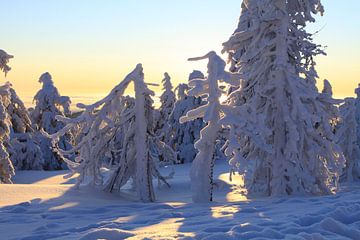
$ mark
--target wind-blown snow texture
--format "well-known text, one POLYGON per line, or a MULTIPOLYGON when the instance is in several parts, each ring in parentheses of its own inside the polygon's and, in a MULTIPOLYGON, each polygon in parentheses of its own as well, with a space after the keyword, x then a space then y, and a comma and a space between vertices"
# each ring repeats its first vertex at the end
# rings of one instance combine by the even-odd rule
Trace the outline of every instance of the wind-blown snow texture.
POLYGON ((107 194, 84 189, 80 191, 71 189, 73 181, 60 178, 68 172, 38 172, 34 171, 18 172, 13 185, 0 185, 0 227, 1 239, 136 239, 293 239, 360 239, 360 185, 343 186, 337 195, 305 198, 262 198, 255 200, 246 200, 240 201, 241 191, 236 185, 231 185, 227 180, 228 165, 224 162, 215 166, 215 178, 218 186, 214 192, 215 203, 208 204, 192 204, 189 192, 189 181, 187 176, 190 165, 180 165, 175 167, 177 173, 172 182, 172 188, 157 189, 158 203, 144 204, 128 199, 126 193, 121 196, 107 194), (235 196, 234 202, 230 202, 231 196, 235 196), (227 195, 228 201, 223 197, 227 195))

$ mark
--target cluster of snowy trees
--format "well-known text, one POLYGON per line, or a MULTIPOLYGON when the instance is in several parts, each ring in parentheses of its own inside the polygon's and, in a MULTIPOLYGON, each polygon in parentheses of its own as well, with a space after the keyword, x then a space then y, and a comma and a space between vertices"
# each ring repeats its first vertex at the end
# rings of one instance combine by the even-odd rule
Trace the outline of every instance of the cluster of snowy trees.
MULTIPOLYGON (((169 179, 175 174, 172 170, 166 175, 162 173, 162 167, 180 163, 192 163, 190 177, 194 202, 208 202, 213 200, 214 179, 213 174, 216 158, 228 158, 232 174, 241 174, 244 178, 244 186, 250 194, 260 194, 270 196, 299 195, 320 195, 336 193, 340 181, 360 180, 360 86, 356 90, 357 98, 347 98, 343 101, 333 98, 331 84, 326 79, 321 93, 316 86, 317 76, 314 58, 318 55, 325 54, 321 47, 313 42, 312 35, 306 31, 306 25, 315 21, 314 14, 323 14, 324 10, 320 0, 293 0, 289 1, 269 0, 244 0, 238 26, 230 38, 223 45, 223 52, 228 54, 228 64, 218 55, 212 51, 202 57, 189 59, 190 61, 207 60, 207 76, 197 70, 190 74, 188 83, 181 83, 174 90, 169 73, 164 74, 160 109, 155 109, 153 105, 154 92, 149 89, 150 83, 145 83, 143 69, 140 63, 104 98, 91 105, 77 104, 81 111, 76 117, 71 116, 69 98, 60 96, 48 72, 39 77, 43 87, 35 96, 36 107, 29 113, 10 84, 0 87, 0 128, 0 181, 10 183, 15 169, 63 169, 66 163, 73 173, 79 175, 77 185, 89 185, 108 192, 119 191, 130 184, 140 200, 150 202, 155 200, 153 179, 157 179, 160 186, 170 187, 169 179), (135 97, 124 96, 124 92, 132 82, 134 86, 135 97)), ((11 56, 0 50, 0 69, 6 74, 10 69, 8 62, 11 56)))
MULTIPOLYGON (((55 118, 56 115, 70 114, 69 106, 69 98, 61 96, 53 85, 50 74, 46 73, 40 77, 40 82, 43 83, 43 88, 35 95, 35 108, 32 110, 27 109, 10 82, 6 82, 3 86, 0 86, 0 117, 1 121, 0 148, 1 155, 0 158, 0 183, 11 183, 11 177, 15 175, 15 170, 57 170, 66 169, 67 167, 57 150, 51 145, 51 139, 43 135, 41 131, 55 132, 63 128, 55 118)), ((0 49, 0 70, 6 74, 12 69, 8 66, 9 60, 14 57, 0 49)), ((69 137, 61 143, 60 147, 65 149, 69 146, 71 138, 69 137)))

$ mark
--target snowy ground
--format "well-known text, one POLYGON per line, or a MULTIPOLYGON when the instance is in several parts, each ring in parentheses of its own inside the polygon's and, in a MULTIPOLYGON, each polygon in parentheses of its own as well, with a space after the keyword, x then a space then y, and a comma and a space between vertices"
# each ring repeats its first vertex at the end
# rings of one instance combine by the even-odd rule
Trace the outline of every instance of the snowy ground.
MULTIPOLYGON (((70 189, 75 180, 66 180, 62 178, 67 172, 18 172, 13 185, 0 185, 0 239, 119 239, 285 239, 360 239, 360 185, 344 186, 339 194, 334 196, 303 198, 259 198, 255 200, 247 199, 241 194, 242 190, 237 185, 233 185, 228 181, 227 168, 225 164, 221 163, 216 166, 216 173, 219 179, 215 197, 216 203, 197 205, 190 202, 190 194, 188 175, 189 165, 177 166, 177 174, 173 180, 171 189, 162 188, 157 190, 158 203, 146 204, 132 201, 131 193, 124 193, 120 195, 112 195, 85 189, 77 190, 70 189)), ((242 178, 236 178, 236 182, 240 182, 242 178)))

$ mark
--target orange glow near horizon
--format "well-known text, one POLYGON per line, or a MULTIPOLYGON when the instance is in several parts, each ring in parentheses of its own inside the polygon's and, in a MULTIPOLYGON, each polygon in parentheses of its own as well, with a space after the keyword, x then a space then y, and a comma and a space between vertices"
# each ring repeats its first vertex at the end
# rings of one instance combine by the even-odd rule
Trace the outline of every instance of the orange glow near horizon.
MULTIPOLYGON (((50 72, 57 87, 61 94, 77 98, 72 102, 89 101, 103 97, 117 84, 139 63, 143 63, 146 82, 161 83, 164 72, 168 72, 172 78, 174 87, 181 82, 186 82, 189 74, 195 69, 206 72, 206 62, 187 62, 187 58, 203 55, 212 50, 220 53, 222 44, 233 32, 236 27, 240 11, 241 0, 228 0, 227 4, 214 0, 205 2, 188 0, 155 2, 142 0, 136 1, 120 1, 110 0, 106 2, 94 0, 84 1, 65 0, 61 1, 45 1, 39 0, 25 1, 15 0, 1 3, 5 10, 1 13, 6 25, 2 30, 2 36, 0 48, 15 56, 10 62, 12 69, 6 79, 0 75, 0 82, 11 81, 19 95, 28 103, 40 88, 38 78, 44 72, 50 72)), ((334 96, 340 98, 354 95, 354 90, 360 81, 360 31, 357 24, 360 20, 358 12, 360 1, 351 0, 346 4, 336 1, 323 1, 326 11, 324 17, 317 17, 317 22, 309 25, 309 32, 318 32, 313 39, 316 43, 326 46, 327 56, 317 57, 317 70, 320 76, 318 86, 321 91, 323 79, 328 79, 333 86, 334 96)), ((161 87, 152 88, 159 96, 161 87)))

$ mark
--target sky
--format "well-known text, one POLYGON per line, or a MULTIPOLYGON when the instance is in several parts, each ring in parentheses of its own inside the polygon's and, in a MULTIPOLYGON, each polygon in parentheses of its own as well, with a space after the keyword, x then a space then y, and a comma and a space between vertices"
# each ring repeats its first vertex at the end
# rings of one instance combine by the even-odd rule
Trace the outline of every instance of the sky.
MULTIPOLYGON (((20 96, 29 101, 41 86, 38 82, 39 76, 44 72, 50 72, 61 94, 74 97, 74 101, 87 101, 104 96, 132 70, 138 62, 144 64, 145 82, 160 83, 164 72, 169 72, 175 85, 181 82, 186 82, 190 72, 195 69, 206 71, 206 62, 187 62, 187 58, 203 55, 212 50, 220 52, 222 43, 227 40, 236 28, 240 12, 240 0, 122 0, 0 0, 2 23, 0 42, 0 48, 15 56, 10 63, 12 69, 7 78, 0 76, 0 82, 11 81, 20 96)), ((314 38, 316 42, 326 46, 327 56, 317 58, 317 69, 320 76, 319 88, 323 79, 329 79, 333 86, 335 96, 339 98, 353 95, 354 89, 360 81, 360 0, 337 1, 331 0, 322 0, 326 10, 325 16, 317 18, 318 22, 309 26, 309 32, 319 31, 314 38)))

